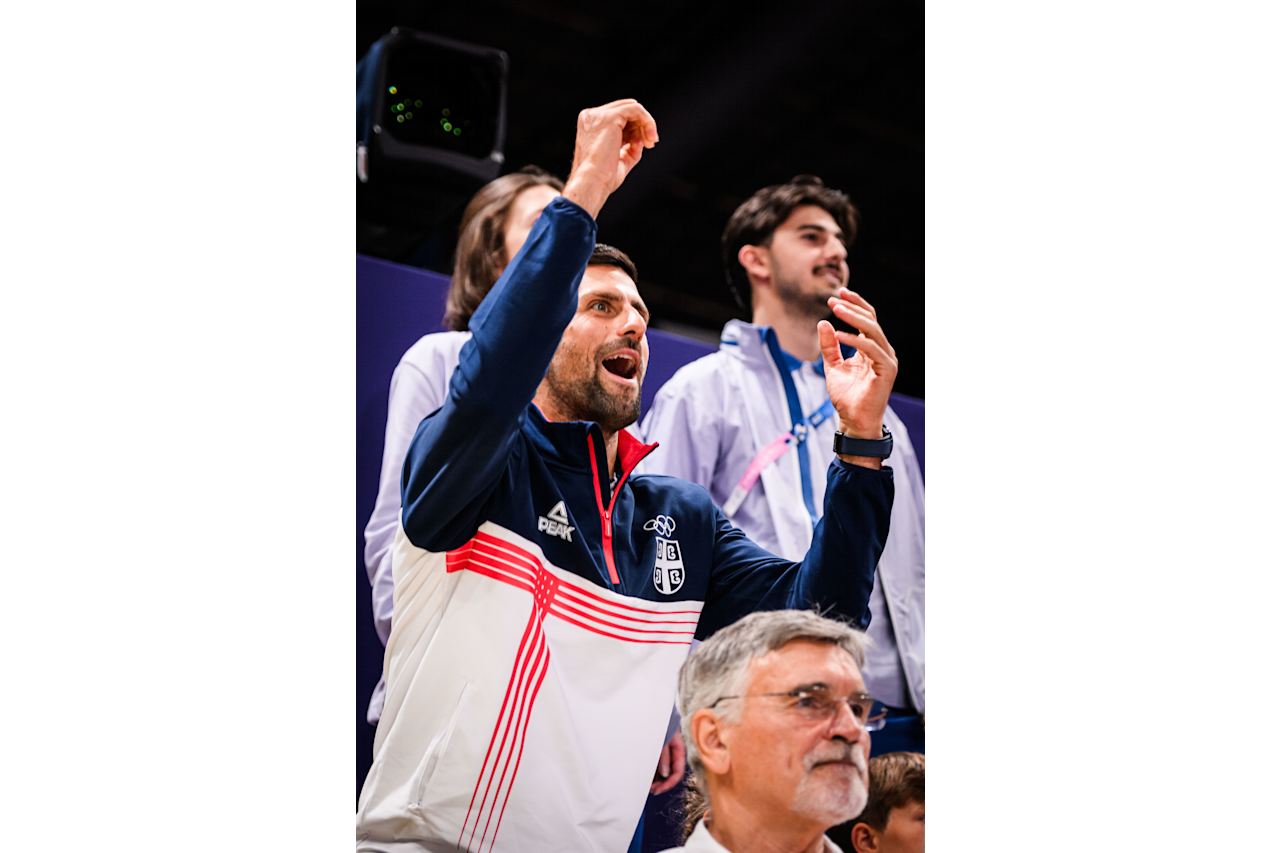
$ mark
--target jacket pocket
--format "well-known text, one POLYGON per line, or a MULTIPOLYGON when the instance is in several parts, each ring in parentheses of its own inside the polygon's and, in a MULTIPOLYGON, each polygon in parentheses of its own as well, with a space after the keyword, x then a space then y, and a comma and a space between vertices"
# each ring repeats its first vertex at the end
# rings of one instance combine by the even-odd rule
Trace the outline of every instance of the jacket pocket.
POLYGON ((445 726, 430 740, 413 789, 413 797, 410 803, 411 807, 419 811, 422 807, 425 794, 436 772, 440 761, 447 752, 454 731, 458 722, 465 698, 471 687, 470 682, 465 682, 454 701, 452 710, 445 726))

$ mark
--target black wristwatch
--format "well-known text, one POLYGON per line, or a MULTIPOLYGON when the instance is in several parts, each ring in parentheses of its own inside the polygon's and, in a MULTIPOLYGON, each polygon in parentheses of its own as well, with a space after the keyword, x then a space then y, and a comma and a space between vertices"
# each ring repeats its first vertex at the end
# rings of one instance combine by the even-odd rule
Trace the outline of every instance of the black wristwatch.
POLYGON ((891 453, 893 444, 891 433, 882 425, 883 436, 878 439, 861 439, 847 436, 837 430, 834 436, 833 449, 836 454, 872 457, 883 459, 888 457, 891 453))

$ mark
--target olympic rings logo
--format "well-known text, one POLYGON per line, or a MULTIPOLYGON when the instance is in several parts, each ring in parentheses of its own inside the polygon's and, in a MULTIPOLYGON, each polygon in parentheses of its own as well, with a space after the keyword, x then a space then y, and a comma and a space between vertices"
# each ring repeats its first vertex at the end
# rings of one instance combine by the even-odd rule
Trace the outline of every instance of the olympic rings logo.
POLYGON ((660 535, 666 537, 671 535, 674 531, 676 527, 676 523, 674 519, 665 515, 660 515, 648 521, 643 525, 643 529, 654 531, 660 535))

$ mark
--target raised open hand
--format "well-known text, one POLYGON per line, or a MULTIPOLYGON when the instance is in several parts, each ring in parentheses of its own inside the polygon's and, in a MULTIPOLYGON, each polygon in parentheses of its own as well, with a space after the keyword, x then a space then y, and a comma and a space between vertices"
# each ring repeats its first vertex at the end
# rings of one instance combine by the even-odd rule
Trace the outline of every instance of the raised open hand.
POLYGON ((858 438, 876 439, 881 436, 884 413, 898 368, 896 356, 877 320, 875 310, 865 299, 845 287, 827 301, 837 317, 857 330, 859 334, 838 331, 826 320, 818 322, 819 341, 824 363, 828 393, 840 419, 840 432, 858 438), (858 350, 852 358, 844 358, 838 346, 842 343, 858 350))

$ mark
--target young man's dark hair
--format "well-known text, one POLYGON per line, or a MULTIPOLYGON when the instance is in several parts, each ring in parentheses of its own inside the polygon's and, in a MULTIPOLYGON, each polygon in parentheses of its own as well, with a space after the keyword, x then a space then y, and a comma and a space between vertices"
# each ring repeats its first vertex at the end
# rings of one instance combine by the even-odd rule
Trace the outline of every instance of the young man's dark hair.
POLYGON ((588 262, 588 266, 598 265, 613 266, 623 270, 633 281, 638 284, 638 274, 634 262, 622 251, 606 244, 598 243, 595 246, 588 262))
POLYGON ((737 208, 729 220, 722 235, 723 262, 729 288, 742 309, 749 312, 751 308, 751 287, 745 271, 738 260, 738 253, 743 245, 768 245, 774 232, 796 208, 805 205, 815 205, 827 211, 843 232, 845 244, 850 245, 856 237, 858 213, 848 196, 842 191, 825 186, 821 179, 812 175, 798 175, 785 184, 769 186, 758 191, 737 208))
POLYGON ((446 299, 444 326, 453 331, 466 331, 471 317, 511 259, 506 257, 504 237, 508 215, 518 195, 530 187, 545 185, 563 191, 563 181, 536 166, 526 166, 518 171, 498 178, 482 187, 466 206, 460 224, 452 278, 446 299))

